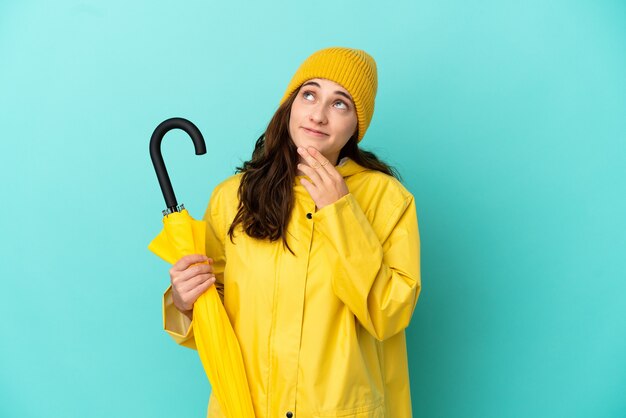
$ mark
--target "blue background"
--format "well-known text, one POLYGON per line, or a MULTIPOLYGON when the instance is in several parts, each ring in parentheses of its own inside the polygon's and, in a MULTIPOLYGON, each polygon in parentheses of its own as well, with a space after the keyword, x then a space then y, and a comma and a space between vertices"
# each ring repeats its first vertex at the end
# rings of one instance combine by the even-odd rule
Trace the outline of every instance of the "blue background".
POLYGON ((213 187, 249 156, 298 65, 316 49, 337 45, 366 49, 378 60, 379 80, 376 113, 362 145, 397 167, 416 199, 422 244, 423 289, 408 334, 413 406, 415 417, 626 417, 626 46, 626 4, 622 1, 367 1, 267 2, 4 0, 0 1, 0 194, 1 198, 0 409, 1 417, 204 417, 210 388, 195 352, 176 346, 161 329, 161 296, 169 282, 168 266, 145 248, 160 229, 163 201, 148 154, 148 140, 157 123, 176 115, 195 121, 207 140, 208 155, 195 157, 188 137, 177 131, 167 135, 163 150, 177 196, 197 218, 202 215, 213 187))

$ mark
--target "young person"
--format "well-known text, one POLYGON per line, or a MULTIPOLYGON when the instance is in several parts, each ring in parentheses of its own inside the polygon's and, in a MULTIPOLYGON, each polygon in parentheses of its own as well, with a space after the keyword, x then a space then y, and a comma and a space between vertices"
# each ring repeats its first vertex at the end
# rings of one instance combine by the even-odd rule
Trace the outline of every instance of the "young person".
MULTIPOLYGON (((414 199, 386 164, 359 146, 371 121, 377 87, 376 61, 363 50, 335 47, 316 51, 299 66, 264 134, 258 139, 251 159, 213 190, 204 218, 207 223, 206 255, 183 256, 170 270, 171 284, 164 296, 164 327, 179 345, 196 348, 192 330, 193 303, 209 286, 216 285, 240 344, 256 417, 317 417, 400 418, 412 416, 405 334, 421 289, 419 233, 414 199)), ((211 396, 208 417, 223 417, 217 398, 211 396)))

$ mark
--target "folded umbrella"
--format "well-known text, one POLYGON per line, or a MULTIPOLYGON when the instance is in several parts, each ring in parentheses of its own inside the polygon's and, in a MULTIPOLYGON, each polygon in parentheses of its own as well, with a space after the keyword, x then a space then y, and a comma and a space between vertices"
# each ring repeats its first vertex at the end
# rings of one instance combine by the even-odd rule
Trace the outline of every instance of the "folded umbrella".
MULTIPOLYGON (((196 344, 201 361, 222 410, 228 418, 249 418, 254 417, 252 402, 240 347, 234 331, 215 287, 211 287, 195 301, 193 313, 193 328, 196 344)), ((163 229, 148 246, 150 250, 172 265, 183 256, 191 254, 205 254, 206 222, 193 219, 183 205, 178 205, 171 184, 161 153, 161 143, 164 136, 168 131, 178 128, 188 133, 193 141, 197 156, 206 153, 205 142, 198 128, 188 120, 180 118, 172 118, 163 122, 155 129, 150 142, 150 154, 166 203, 167 209, 163 211, 163 229)))

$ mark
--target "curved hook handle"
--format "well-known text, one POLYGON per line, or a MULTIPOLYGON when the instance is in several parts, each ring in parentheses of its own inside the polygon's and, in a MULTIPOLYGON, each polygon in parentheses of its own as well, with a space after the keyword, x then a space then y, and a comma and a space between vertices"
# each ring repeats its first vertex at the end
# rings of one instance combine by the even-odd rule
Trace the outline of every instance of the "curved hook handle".
POLYGON ((162 157, 161 148, 161 142, 166 133, 173 129, 180 129, 186 132, 191 138, 194 144, 196 155, 201 155, 206 153, 206 147, 204 139, 198 128, 191 122, 183 118, 170 118, 159 124, 152 134, 150 142, 150 154, 157 176, 169 213, 178 211, 176 198, 162 157))

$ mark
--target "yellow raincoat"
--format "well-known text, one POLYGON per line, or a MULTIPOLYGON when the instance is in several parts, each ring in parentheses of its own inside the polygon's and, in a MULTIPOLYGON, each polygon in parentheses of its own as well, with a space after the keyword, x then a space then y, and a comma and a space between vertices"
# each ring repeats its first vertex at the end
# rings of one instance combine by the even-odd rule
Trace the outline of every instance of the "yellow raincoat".
MULTIPOLYGON (((207 223, 207 255, 213 259, 218 289, 240 344, 257 418, 308 417, 400 418, 411 417, 411 404, 405 334, 421 289, 418 227, 414 198, 396 179, 379 172, 365 169, 346 157, 336 168, 345 178, 350 194, 316 212, 315 203, 297 178, 295 185, 295 202, 288 228, 288 242, 295 256, 283 247, 282 241, 272 242, 250 238, 238 227, 233 244, 226 233, 236 213, 238 204, 237 191, 242 174, 231 176, 214 189, 204 219, 207 223)), ((164 328, 179 345, 196 348, 190 320, 174 308, 169 287, 163 299, 164 328)), ((223 418, 217 400, 211 395, 208 414, 210 418, 223 418)))

